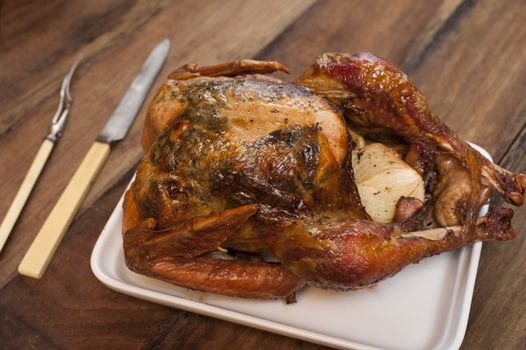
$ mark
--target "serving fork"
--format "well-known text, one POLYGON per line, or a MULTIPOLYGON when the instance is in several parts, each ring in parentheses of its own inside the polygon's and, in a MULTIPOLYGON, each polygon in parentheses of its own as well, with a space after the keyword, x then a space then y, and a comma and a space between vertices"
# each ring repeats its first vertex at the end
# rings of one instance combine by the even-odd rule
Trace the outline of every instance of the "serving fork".
POLYGON ((79 57, 74 63, 64 78, 60 90, 60 94, 58 107, 53 117, 49 132, 39 149, 19 189, 0 226, 0 253, 5 244, 33 189, 55 145, 61 137, 66 124, 73 101, 70 91, 71 80, 76 69, 82 57, 79 57))

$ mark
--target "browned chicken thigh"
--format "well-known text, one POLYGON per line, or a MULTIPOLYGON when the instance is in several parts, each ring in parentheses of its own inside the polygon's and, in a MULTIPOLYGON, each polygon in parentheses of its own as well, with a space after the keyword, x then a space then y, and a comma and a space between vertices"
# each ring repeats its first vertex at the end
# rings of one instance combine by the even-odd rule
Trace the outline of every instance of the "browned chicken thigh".
MULTIPOLYGON (((307 284, 345 290, 370 285, 423 258, 480 240, 513 238, 514 232, 510 225, 511 209, 495 208, 486 216, 475 221, 471 213, 478 210, 487 196, 477 192, 478 188, 496 189, 517 205, 524 191, 524 175, 512 174, 485 161, 433 115, 428 118, 441 127, 427 129, 403 114, 398 104, 408 96, 418 99, 421 109, 425 100, 407 85, 402 95, 379 91, 387 87, 355 69, 325 72, 325 55, 295 83, 285 83, 261 74, 288 70, 278 63, 247 60, 209 67, 184 66, 172 74, 151 103, 143 135, 144 158, 139 165, 135 181, 125 196, 123 234, 126 263, 134 271, 186 287, 235 296, 263 298, 287 297, 307 284), (365 138, 387 140, 401 138, 409 164, 427 178, 425 202, 411 197, 400 198, 392 223, 375 223, 364 208, 355 181, 352 164, 353 141, 344 118, 365 138), (277 262, 255 261, 240 256, 254 253, 273 254, 277 262), (467 184, 460 192, 448 187, 453 176, 468 178, 467 184), (433 218, 430 230, 425 230, 430 214, 433 218), (503 175, 510 179, 504 186, 499 182, 503 175), (462 230, 460 224, 470 225, 471 230, 462 230), (352 77, 359 73, 364 82, 352 77)), ((376 64, 379 75, 385 67, 385 61, 376 64)))
POLYGON ((473 226, 480 208, 487 200, 491 190, 497 190, 508 202, 520 206, 524 200, 524 192, 526 188, 526 176, 522 174, 514 174, 494 164, 482 156, 462 140, 430 110, 424 97, 414 86, 405 74, 392 64, 369 53, 354 54, 328 53, 320 56, 313 65, 297 79, 298 83, 308 87, 318 94, 337 104, 342 110, 351 127, 372 139, 389 140, 400 138, 405 142, 412 143, 427 157, 437 147, 447 152, 464 164, 471 189, 468 194, 465 217, 461 221, 467 220, 468 226, 473 226))

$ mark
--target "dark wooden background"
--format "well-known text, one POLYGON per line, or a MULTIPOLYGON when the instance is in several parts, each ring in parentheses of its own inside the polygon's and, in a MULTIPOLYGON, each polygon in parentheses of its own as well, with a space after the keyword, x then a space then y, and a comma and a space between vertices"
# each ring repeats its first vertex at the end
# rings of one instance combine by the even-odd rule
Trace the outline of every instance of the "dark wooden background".
MULTIPOLYGON (((497 162, 513 170, 526 171, 526 24, 526 3, 522 1, 461 0, 353 1, 241 1, 180 0, 176 1, 47 1, 1 1, 0 25, 0 217, 5 214, 47 130, 57 102, 57 93, 63 76, 80 52, 85 57, 72 84, 72 93, 75 99, 70 121, 0 258, 0 348, 129 349, 223 349, 320 349, 320 346, 138 300, 112 291, 102 285, 91 273, 89 259, 95 241, 123 191, 141 155, 139 140, 145 108, 127 138, 116 146, 42 280, 24 278, 16 274, 17 265, 96 135, 114 109, 149 50, 165 36, 171 39, 172 49, 156 86, 175 68, 185 63, 211 64, 239 58, 277 59, 298 74, 322 52, 333 51, 355 52, 370 51, 401 66, 428 98, 432 108, 465 138, 488 149, 497 162)), ((519 234, 514 241, 484 245, 463 349, 526 349, 526 209, 517 209, 514 224, 519 234)))

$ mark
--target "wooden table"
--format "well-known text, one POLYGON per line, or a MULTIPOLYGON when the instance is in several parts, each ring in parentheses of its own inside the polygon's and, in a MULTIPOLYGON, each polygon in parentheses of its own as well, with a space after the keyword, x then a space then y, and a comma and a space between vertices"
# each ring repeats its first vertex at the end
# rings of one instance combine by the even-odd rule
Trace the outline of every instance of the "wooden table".
MULTIPOLYGON (((156 84, 160 84, 170 71, 185 63, 211 64, 239 58, 277 59, 299 74, 319 53, 331 51, 357 52, 370 51, 401 66, 428 98, 432 108, 464 138, 484 146, 501 165, 513 170, 526 171, 526 25, 526 3, 522 1, 461 0, 353 1, 218 1, 194 0, 170 1, 13 1, 2 1, 0 20, 0 217, 6 212, 47 130, 57 102, 61 79, 79 53, 85 54, 71 87, 75 100, 70 121, 0 258, 0 348, 128 349, 143 348, 154 349, 319 349, 319 346, 135 299, 112 291, 101 284, 90 271, 89 258, 96 239, 122 193, 141 155, 139 140, 145 108, 125 140, 116 146, 42 280, 34 280, 16 275, 17 265, 91 143, 117 104, 148 51, 165 36, 171 38, 172 50, 156 84)), ((519 234, 514 241, 484 245, 463 349, 526 349, 526 209, 517 209, 514 224, 519 234)))

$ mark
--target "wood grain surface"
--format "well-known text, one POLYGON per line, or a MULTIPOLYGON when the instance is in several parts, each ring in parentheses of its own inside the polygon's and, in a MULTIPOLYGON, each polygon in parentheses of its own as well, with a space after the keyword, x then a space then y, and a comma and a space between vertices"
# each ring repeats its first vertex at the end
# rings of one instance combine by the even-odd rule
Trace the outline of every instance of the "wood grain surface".
MULTIPOLYGON (((6 212, 47 131, 58 100, 58 91, 62 78, 76 57, 83 52, 84 59, 72 83, 73 109, 64 136, 55 149, 0 257, 0 349, 45 348, 86 349, 321 349, 321 346, 146 302, 114 292, 102 285, 90 272, 89 258, 96 239, 122 193, 141 155, 139 141, 145 106, 127 138, 116 146, 68 232, 43 280, 34 280, 16 275, 16 267, 99 131, 115 107, 151 48, 164 37, 171 38, 172 48, 166 64, 157 81, 157 87, 170 71, 185 63, 209 64, 240 58, 276 59, 290 67, 295 77, 322 52, 337 51, 351 52, 370 51, 402 66, 427 97, 432 108, 463 137, 488 149, 499 163, 512 170, 526 172, 526 2, 481 0, 327 1, 250 1, 234 0, 118 1, 13 0, 0 3, 0 217, 6 212)), ((477 279, 468 326, 462 349, 526 349, 526 208, 516 209, 514 224, 519 236, 511 242, 484 244, 477 279)))

